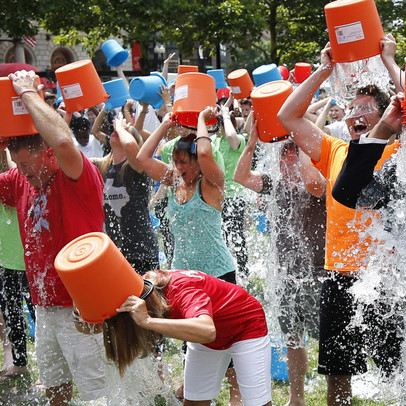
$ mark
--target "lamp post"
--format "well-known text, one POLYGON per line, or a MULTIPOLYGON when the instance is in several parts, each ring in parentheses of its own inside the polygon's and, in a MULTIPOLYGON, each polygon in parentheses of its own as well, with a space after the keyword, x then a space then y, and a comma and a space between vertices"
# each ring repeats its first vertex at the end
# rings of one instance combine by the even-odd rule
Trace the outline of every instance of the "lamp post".
POLYGON ((156 44, 154 48, 154 52, 157 56, 158 62, 157 70, 160 71, 162 71, 163 65, 163 55, 165 54, 166 50, 165 46, 162 44, 156 44))

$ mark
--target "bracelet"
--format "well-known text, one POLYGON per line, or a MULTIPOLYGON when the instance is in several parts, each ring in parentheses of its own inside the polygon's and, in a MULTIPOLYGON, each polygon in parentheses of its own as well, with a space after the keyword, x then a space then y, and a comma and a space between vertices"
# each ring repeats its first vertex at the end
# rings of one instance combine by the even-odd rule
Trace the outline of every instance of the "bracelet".
POLYGON ((172 104, 170 103, 164 105, 167 107, 172 107, 172 104))
POLYGON ((38 92, 34 89, 23 89, 19 94, 20 99, 21 97, 24 93, 26 93, 31 92, 36 93, 38 92))
POLYGON ((210 141, 211 143, 212 141, 212 139, 210 137, 206 136, 202 136, 197 138, 196 137, 196 142, 201 139, 206 139, 210 141))

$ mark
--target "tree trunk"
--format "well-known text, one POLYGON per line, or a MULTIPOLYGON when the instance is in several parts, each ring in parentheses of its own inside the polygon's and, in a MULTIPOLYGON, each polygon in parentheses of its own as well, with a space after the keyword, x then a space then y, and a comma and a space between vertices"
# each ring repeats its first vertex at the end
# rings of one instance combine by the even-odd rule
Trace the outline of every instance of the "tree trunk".
POLYGON ((15 60, 16 63, 26 63, 25 58, 24 43, 20 42, 14 44, 15 60))

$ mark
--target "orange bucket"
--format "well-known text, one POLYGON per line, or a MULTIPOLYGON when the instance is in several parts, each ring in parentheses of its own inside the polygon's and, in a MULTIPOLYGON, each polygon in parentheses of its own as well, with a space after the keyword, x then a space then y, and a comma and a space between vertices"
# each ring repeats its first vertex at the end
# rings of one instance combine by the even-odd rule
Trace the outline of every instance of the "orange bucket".
POLYGON ((133 269, 106 233, 94 232, 80 236, 69 243, 59 252, 54 261, 55 268, 78 309, 83 320, 90 323, 101 323, 105 320, 117 314, 116 309, 131 295, 141 296, 144 284, 142 277, 133 269))
MULTIPOLYGON (((0 80, 0 110, 2 113, 2 117, 0 125, 0 137, 8 137, 25 135, 36 134, 38 132, 30 115, 26 109, 22 101, 15 91, 11 80, 7 77, 2 77, 0 80)), ((40 80, 38 76, 36 78, 38 86, 40 84, 40 80)), ((39 95, 43 98, 42 91, 39 95)))
POLYGON ((239 69, 230 73, 227 77, 229 83, 231 87, 233 94, 236 99, 241 99, 249 97, 254 86, 248 71, 245 69, 239 69))
POLYGON ((284 140, 289 136, 278 120, 277 115, 280 109, 287 98, 293 91, 293 85, 288 81, 281 80, 266 83, 254 89, 251 93, 251 99, 257 124, 258 134, 261 141, 270 143, 284 140))
POLYGON ((109 97, 105 90, 94 66, 91 60, 81 60, 62 66, 55 71, 56 77, 60 87, 63 98, 65 103, 66 111, 70 113, 94 106, 102 102, 106 101, 109 97))
MULTIPOLYGON (((178 76, 176 80, 172 118, 175 122, 181 125, 188 126, 197 127, 197 124, 199 113, 208 106, 216 106, 216 98, 215 79, 210 75, 202 73, 185 73, 178 76)), ((215 118, 209 121, 205 124, 211 125, 216 123, 217 119, 215 118)))
POLYGON ((178 69, 177 71, 178 75, 185 73, 192 72, 197 72, 199 71, 198 66, 192 65, 178 65, 178 69))
POLYGON ((380 44, 380 40, 385 36, 374 0, 336 0, 326 5, 324 8, 330 43, 332 50, 332 57, 335 62, 351 62, 372 57, 381 53, 380 44))

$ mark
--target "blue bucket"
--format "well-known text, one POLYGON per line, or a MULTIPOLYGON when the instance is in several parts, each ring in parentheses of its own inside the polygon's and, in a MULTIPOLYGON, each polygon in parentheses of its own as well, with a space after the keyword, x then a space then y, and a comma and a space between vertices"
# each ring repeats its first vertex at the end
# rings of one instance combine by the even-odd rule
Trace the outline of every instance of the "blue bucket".
POLYGON ((105 109, 108 110, 118 107, 125 106, 127 99, 131 99, 126 85, 123 79, 121 78, 102 83, 105 90, 109 95, 109 99, 105 103, 105 109))
POLYGON ((282 80, 282 77, 278 69, 277 65, 272 63, 273 64, 262 65, 256 68, 252 73, 252 74, 256 88, 257 87, 263 84, 277 80, 282 80))
POLYGON ((22 307, 24 308, 24 312, 26 315, 26 316, 28 327, 30 337, 35 338, 35 324, 28 309, 28 307, 26 304, 22 307))
POLYGON ((123 49, 121 45, 114 39, 110 39, 103 43, 101 47, 103 53, 107 59, 107 64, 112 67, 115 67, 123 64, 127 60, 129 56, 129 52, 127 50, 123 49))
POLYGON ((263 212, 257 212, 252 214, 254 220, 256 224, 257 231, 263 233, 268 233, 270 230, 270 223, 265 213, 263 212))
POLYGON ((63 98, 60 87, 58 82, 56 82, 57 86, 56 88, 57 90, 57 99, 55 103, 56 106, 59 106, 60 103, 64 101, 63 98))
POLYGON ((271 378, 275 380, 284 381, 289 381, 287 366, 286 361, 282 359, 287 357, 287 348, 285 347, 280 348, 273 346, 271 348, 271 357, 272 355, 271 364, 271 378))
POLYGON ((163 76, 158 73, 152 73, 148 76, 142 76, 136 77, 130 81, 129 91, 131 98, 140 102, 146 103, 152 105, 154 109, 159 108, 163 103, 162 97, 157 93, 160 92, 160 86, 163 85, 167 86, 167 83, 163 76))
POLYGON ((227 88, 227 84, 225 80, 224 71, 223 69, 215 69, 213 70, 209 70, 208 69, 207 74, 211 76, 215 79, 215 84, 216 90, 218 89, 222 89, 227 88))

